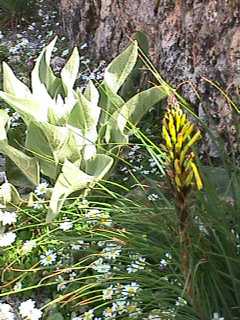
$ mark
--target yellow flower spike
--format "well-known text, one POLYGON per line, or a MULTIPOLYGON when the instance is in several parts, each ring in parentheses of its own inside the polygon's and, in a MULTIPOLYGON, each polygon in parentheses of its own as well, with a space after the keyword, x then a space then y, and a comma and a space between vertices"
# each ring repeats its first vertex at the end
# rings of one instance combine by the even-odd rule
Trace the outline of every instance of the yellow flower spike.
POLYGON ((203 188, 203 184, 198 170, 196 165, 194 164, 196 163, 191 162, 191 166, 193 171, 194 176, 198 190, 201 190, 203 188))
POLYGON ((176 210, 178 218, 179 230, 180 254, 180 267, 186 282, 186 291, 190 298, 192 298, 193 286, 192 277, 188 277, 191 271, 191 257, 189 253, 189 249, 191 246, 191 237, 189 232, 189 228, 191 225, 191 214, 188 199, 189 194, 193 185, 195 185, 200 190, 203 186, 201 178, 196 164, 194 163, 195 157, 192 147, 201 136, 200 131, 196 129, 194 125, 181 110, 176 104, 168 108, 163 121, 163 127, 162 129, 166 155, 167 160, 166 165, 166 175, 168 176, 175 198, 176 210))
POLYGON ((187 188, 191 186, 194 181, 199 191, 202 187, 202 181, 196 165, 194 162, 195 155, 191 149, 194 144, 200 139, 201 135, 200 131, 195 129, 195 125, 190 122, 179 106, 170 106, 166 112, 163 120, 162 135, 164 140, 165 140, 163 149, 166 153, 168 167, 167 174, 175 186, 177 192, 188 192, 187 188))

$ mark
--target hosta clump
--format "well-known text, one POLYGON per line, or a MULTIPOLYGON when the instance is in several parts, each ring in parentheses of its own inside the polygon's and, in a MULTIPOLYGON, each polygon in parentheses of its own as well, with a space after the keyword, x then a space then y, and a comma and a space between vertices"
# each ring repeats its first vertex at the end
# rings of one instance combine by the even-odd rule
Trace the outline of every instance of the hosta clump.
POLYGON ((39 184, 41 175, 46 176, 53 186, 49 207, 48 220, 53 219, 59 211, 67 197, 75 191, 79 191, 85 195, 94 185, 98 181, 107 175, 112 167, 121 146, 126 145, 133 125, 137 124, 147 110, 162 99, 165 95, 159 86, 154 87, 137 94, 126 102, 118 93, 124 83, 136 64, 138 53, 138 45, 136 40, 106 68, 103 81, 97 86, 90 80, 85 90, 75 89, 74 84, 78 75, 79 65, 79 55, 76 47, 62 70, 59 78, 54 74, 50 65, 51 54, 55 44, 56 38, 42 51, 31 74, 31 89, 17 79, 8 65, 3 62, 3 91, 0 91, 0 97, 15 110, 19 113, 26 126, 25 142, 21 150, 9 144, 7 134, 9 123, 9 118, 5 111, 1 110, 0 151, 9 157, 34 186, 39 184))

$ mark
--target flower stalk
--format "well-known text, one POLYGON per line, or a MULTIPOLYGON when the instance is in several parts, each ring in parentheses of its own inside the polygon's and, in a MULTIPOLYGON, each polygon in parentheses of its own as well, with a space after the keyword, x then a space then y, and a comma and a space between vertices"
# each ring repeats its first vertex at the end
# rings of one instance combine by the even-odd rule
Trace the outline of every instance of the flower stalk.
POLYGON ((188 196, 192 188, 196 186, 199 191, 203 186, 199 171, 195 162, 195 155, 192 148, 198 141, 201 137, 201 133, 191 121, 189 121, 186 114, 182 110, 178 104, 174 103, 168 107, 168 108, 163 119, 162 135, 164 142, 162 147, 165 152, 167 169, 166 171, 175 199, 179 222, 180 255, 180 260, 181 270, 185 280, 186 292, 191 302, 194 303, 192 278, 191 273, 191 259, 190 252, 191 241, 190 234, 191 220, 188 205, 188 196))

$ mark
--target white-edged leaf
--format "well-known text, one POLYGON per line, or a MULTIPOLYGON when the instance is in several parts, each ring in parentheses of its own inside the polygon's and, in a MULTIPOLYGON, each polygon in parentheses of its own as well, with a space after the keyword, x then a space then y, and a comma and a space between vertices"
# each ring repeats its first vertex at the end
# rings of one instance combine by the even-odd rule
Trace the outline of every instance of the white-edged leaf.
POLYGON ((120 88, 125 81, 126 79, 133 69, 136 63, 138 55, 138 45, 136 40, 132 44, 113 60, 106 69, 105 71, 104 78, 104 84, 108 84, 107 85, 113 92, 117 93, 120 88))
POLYGON ((57 38, 56 36, 42 51, 37 59, 34 67, 31 74, 31 78, 32 90, 35 95, 39 95, 39 87, 43 84, 44 84, 46 91, 54 98, 58 92, 62 90, 62 88, 61 79, 55 76, 50 65, 50 61, 52 52, 54 48, 57 38))
POLYGON ((108 173, 111 168, 113 164, 113 159, 106 155, 95 155, 97 156, 93 159, 85 162, 85 167, 84 171, 78 168, 76 164, 72 163, 67 160, 65 161, 60 174, 53 189, 52 197, 51 197, 49 209, 47 217, 47 222, 51 222, 57 215, 61 209, 68 196, 72 193, 76 191, 86 190, 89 187, 93 187, 96 182, 104 177, 108 173))
POLYGON ((59 212, 68 196, 75 191, 80 190, 87 188, 88 184, 93 181, 94 177, 88 175, 82 171, 74 164, 67 160, 65 161, 62 168, 62 172, 60 173, 58 178, 53 189, 53 190, 50 202, 49 209, 47 216, 47 222, 51 222, 56 216, 59 212))
POLYGON ((40 180, 40 173, 39 164, 37 160, 37 159, 28 156, 23 152, 9 145, 2 145, 0 148, 1 152, 9 157, 22 172, 33 185, 38 185, 40 180))
POLYGON ((99 101, 99 93, 97 89, 91 79, 88 83, 88 84, 84 92, 84 96, 92 105, 97 106, 99 101))
POLYGON ((9 120, 9 117, 6 111, 4 110, 0 110, 0 143, 2 143, 7 142, 7 138, 6 125, 9 120))
POLYGON ((126 128, 127 122, 131 125, 136 125, 150 108, 167 96, 165 92, 161 87, 156 87, 148 89, 137 94, 127 101, 118 111, 113 114, 112 120, 110 118, 110 123, 112 122, 112 127, 117 126, 122 133, 123 133, 126 128))
POLYGON ((21 98, 29 98, 31 97, 31 93, 29 89, 24 83, 17 79, 12 70, 8 65, 7 63, 3 62, 3 88, 5 92, 13 96, 15 96, 21 98))
POLYGON ((8 104, 17 112, 18 112, 26 123, 27 123, 33 119, 37 121, 47 121, 47 107, 41 100, 39 101, 35 99, 29 99, 19 98, 1 91, 0 92, 0 98, 1 98, 8 104))
POLYGON ((72 54, 67 62, 61 72, 61 76, 65 91, 67 97, 71 92, 76 79, 78 74, 79 66, 79 55, 77 47, 75 47, 72 53, 72 54))

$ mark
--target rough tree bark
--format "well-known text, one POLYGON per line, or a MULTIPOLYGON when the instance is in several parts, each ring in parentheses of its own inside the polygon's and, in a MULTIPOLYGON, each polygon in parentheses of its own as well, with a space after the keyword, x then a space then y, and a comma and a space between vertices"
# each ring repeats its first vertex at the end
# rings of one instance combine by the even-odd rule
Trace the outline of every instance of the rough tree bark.
MULTIPOLYGON (((186 81, 191 81, 201 95, 200 102, 192 87, 188 84, 182 85, 182 92, 191 103, 197 106, 200 116, 205 116, 206 109, 210 112, 213 125, 222 135, 227 135, 229 142, 238 149, 235 129, 233 125, 233 117, 231 109, 214 89, 209 90, 209 84, 201 78, 204 76, 221 84, 235 99, 239 96, 237 90, 240 84, 240 0, 120 0, 61 0, 61 7, 64 27, 72 44, 80 41, 92 41, 91 47, 97 57, 110 60, 129 42, 129 38, 137 31, 141 30, 146 32, 150 39, 150 51, 151 57, 163 77, 173 85, 177 86, 186 81)), ((209 153, 214 156, 215 151, 212 145, 209 153)))

